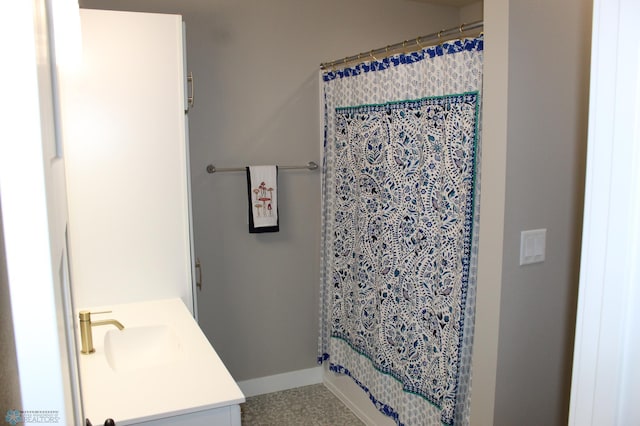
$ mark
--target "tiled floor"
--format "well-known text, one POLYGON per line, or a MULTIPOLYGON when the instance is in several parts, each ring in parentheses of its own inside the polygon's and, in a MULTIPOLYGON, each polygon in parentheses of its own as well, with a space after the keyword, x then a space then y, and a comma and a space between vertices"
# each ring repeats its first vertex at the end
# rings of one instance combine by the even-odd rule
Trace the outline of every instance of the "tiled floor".
POLYGON ((247 398, 247 402, 241 405, 243 426, 360 426, 364 424, 322 384, 318 384, 289 390, 247 398))

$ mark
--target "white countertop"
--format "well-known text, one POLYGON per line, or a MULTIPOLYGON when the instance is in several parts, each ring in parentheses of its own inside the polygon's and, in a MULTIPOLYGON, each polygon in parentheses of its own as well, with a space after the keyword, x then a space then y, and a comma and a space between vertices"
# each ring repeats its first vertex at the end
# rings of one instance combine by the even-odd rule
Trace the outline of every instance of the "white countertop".
MULTIPOLYGON (((174 331, 180 342, 180 358, 168 364, 155 366, 151 355, 149 365, 125 371, 116 371, 110 366, 105 353, 104 337, 110 330, 119 331, 112 324, 92 327, 95 352, 88 355, 78 352, 82 397, 85 417, 99 423, 111 417, 120 426, 198 411, 240 404, 245 401, 244 395, 182 301, 178 298, 118 305, 83 308, 92 312, 113 311, 106 314, 92 315, 92 322, 114 318, 128 328, 167 325, 174 331)), ((76 314, 76 327, 78 327, 78 318, 76 314)))

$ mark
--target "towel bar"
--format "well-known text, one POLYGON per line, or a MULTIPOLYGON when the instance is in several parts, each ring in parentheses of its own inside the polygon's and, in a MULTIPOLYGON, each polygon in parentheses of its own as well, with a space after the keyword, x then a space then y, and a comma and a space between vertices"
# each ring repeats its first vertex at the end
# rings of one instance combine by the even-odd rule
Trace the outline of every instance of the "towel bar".
MULTIPOLYGON (((246 171, 246 167, 221 168, 217 168, 211 164, 206 167, 207 172, 211 174, 218 172, 246 171)), ((307 165, 303 166, 278 166, 279 169, 303 169, 314 170, 319 167, 317 163, 312 161, 307 163, 307 165)))

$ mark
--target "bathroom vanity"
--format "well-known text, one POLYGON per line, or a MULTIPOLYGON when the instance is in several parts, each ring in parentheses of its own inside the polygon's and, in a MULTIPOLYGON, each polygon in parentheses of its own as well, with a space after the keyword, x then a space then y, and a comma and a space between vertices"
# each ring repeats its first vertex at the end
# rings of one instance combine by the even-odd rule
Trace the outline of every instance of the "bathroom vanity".
POLYGON ((169 299, 90 308, 90 312, 106 312, 101 314, 91 314, 96 321, 114 319, 125 327, 121 330, 109 324, 92 327, 94 353, 79 355, 79 361, 85 416, 95 424, 109 418, 113 418, 118 426, 133 425, 240 426, 240 405, 245 399, 241 391, 181 300, 169 299))

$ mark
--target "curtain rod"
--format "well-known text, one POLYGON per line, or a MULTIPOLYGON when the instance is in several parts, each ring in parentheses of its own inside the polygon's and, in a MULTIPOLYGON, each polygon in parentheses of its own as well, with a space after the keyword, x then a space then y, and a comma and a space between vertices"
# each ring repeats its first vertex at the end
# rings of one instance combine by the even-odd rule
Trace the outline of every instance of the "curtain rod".
MULTIPOLYGON (((246 171, 246 168, 244 167, 217 168, 211 164, 206 167, 208 173, 212 174, 218 172, 246 171)), ((319 167, 317 163, 312 161, 307 163, 307 165, 303 166, 278 166, 279 169, 303 169, 314 170, 319 167)))
POLYGON ((362 60, 366 58, 377 60, 376 55, 383 55, 393 51, 410 47, 414 47, 422 48, 427 47, 421 45, 422 42, 431 41, 437 39, 442 41, 442 37, 447 37, 456 34, 462 35, 464 32, 483 27, 483 21, 479 20, 468 24, 464 23, 458 27, 453 27, 415 38, 381 48, 346 57, 345 58, 319 64, 322 70, 325 70, 340 65, 345 65, 352 62, 362 60))

